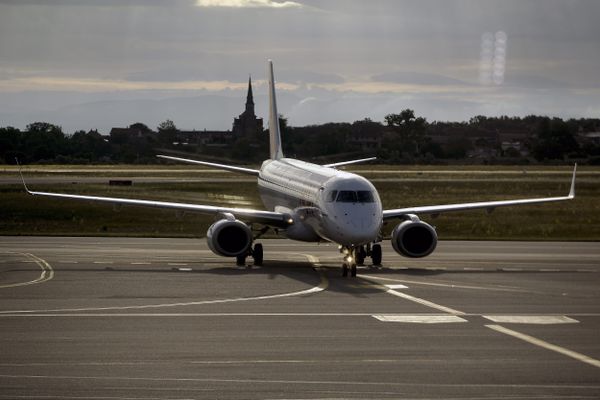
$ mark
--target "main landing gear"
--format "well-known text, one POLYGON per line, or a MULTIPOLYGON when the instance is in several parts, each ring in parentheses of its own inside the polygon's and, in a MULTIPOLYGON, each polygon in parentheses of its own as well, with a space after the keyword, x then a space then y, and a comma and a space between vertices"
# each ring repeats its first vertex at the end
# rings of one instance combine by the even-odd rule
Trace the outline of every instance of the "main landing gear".
POLYGON ((355 277, 357 273, 357 265, 364 265, 364 262, 367 257, 371 257, 373 266, 381 266, 382 256, 381 244, 369 244, 366 246, 359 246, 341 247, 340 252, 344 254, 344 262, 342 266, 342 276, 347 277, 349 272, 351 277, 355 277))
POLYGON ((253 258, 255 266, 263 266, 263 247, 261 243, 257 243, 247 251, 248 253, 240 255, 236 257, 236 266, 242 266, 246 265, 246 258, 249 256, 253 258))
MULTIPOLYGON (((250 246, 247 253, 240 255, 236 257, 236 266, 242 266, 246 265, 246 258, 249 256, 253 258, 255 266, 263 266, 263 247, 261 243, 257 243, 252 246, 252 243, 250 246)), ((258 239, 267 232, 270 228, 266 226, 258 230, 253 230, 258 233, 253 237, 253 241, 258 239)))

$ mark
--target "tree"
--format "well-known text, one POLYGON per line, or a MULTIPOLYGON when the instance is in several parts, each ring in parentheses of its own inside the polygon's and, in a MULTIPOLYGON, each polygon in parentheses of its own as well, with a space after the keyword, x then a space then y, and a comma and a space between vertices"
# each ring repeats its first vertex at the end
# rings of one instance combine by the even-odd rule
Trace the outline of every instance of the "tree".
POLYGON ((95 130, 90 130, 89 132, 81 131, 77 131, 69 138, 72 161, 75 162, 85 161, 92 162, 100 161, 101 159, 110 155, 110 146, 106 138, 104 137, 95 130))
POLYGON ((400 151, 400 154, 405 153, 411 156, 417 156, 421 153, 421 148, 425 140, 426 125, 427 125, 426 119, 419 117, 415 117, 414 111, 410 109, 406 109, 397 114, 389 114, 385 116, 385 120, 388 127, 392 129, 396 134, 393 140, 397 143, 387 143, 392 145, 394 150, 400 151))
POLYGON ((15 164, 15 157, 23 158, 21 154, 19 154, 19 150, 21 139, 21 134, 20 130, 12 127, 7 127, 5 128, 0 128, 0 162, 3 162, 11 164, 15 164))
POLYGON ((574 135, 569 128, 569 125, 561 119, 557 118, 552 119, 548 118, 544 118, 539 125, 537 132, 537 141, 533 147, 533 154, 537 160, 550 160, 563 159, 569 154, 578 151, 579 147, 574 135))
POLYGON ((169 145, 176 141, 177 141, 178 130, 173 121, 168 119, 159 124, 157 128, 158 132, 158 140, 160 143, 169 145))
POLYGON ((44 122, 35 122, 28 125, 26 131, 23 136, 23 151, 27 153, 31 161, 50 161, 54 159, 59 155, 66 156, 68 152, 68 142, 60 126, 44 122))

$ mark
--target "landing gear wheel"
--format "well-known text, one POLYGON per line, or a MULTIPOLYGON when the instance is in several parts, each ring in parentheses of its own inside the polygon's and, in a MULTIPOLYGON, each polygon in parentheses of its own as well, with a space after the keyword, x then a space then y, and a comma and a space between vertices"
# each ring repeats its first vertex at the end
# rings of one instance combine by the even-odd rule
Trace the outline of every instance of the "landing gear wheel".
POLYGON ((246 263, 246 255, 244 254, 245 255, 240 255, 236 257, 236 265, 239 266, 244 266, 246 263))
POLYGON ((365 250, 364 246, 360 246, 356 251, 356 261, 357 265, 364 265, 364 261, 366 257, 367 254, 365 250))
POLYGON ((263 264, 263 248, 262 244, 258 243, 256 244, 255 244, 252 252, 252 256, 254 261, 254 265, 257 266, 262 266, 263 264))
POLYGON ((342 275, 343 277, 347 277, 348 275, 348 266, 345 262, 342 267, 342 275))
POLYGON ((351 267, 351 277, 356 277, 357 273, 357 266, 356 264, 352 264, 351 267))
POLYGON ((382 254, 381 245, 379 244, 375 244, 372 246, 371 255, 372 261, 374 266, 380 266, 382 261, 382 254))

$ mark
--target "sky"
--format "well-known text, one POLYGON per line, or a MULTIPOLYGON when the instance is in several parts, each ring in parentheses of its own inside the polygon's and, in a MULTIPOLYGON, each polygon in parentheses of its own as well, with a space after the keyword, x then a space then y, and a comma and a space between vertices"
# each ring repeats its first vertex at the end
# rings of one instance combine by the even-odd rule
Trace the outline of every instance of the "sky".
POLYGON ((544 115, 565 118, 600 117, 600 22, 600 1, 590 0, 288 0, 0 0, 0 125, 24 129, 29 122, 44 121, 62 126, 65 132, 94 129, 107 134, 112 127, 124 127, 140 121, 152 128, 169 118, 181 129, 226 130, 244 109, 248 78, 252 77, 257 115, 267 120, 266 75, 268 58, 273 60, 277 84, 279 112, 294 126, 370 119, 383 122, 385 115, 409 108, 429 121, 467 121, 475 115, 498 116, 544 115))

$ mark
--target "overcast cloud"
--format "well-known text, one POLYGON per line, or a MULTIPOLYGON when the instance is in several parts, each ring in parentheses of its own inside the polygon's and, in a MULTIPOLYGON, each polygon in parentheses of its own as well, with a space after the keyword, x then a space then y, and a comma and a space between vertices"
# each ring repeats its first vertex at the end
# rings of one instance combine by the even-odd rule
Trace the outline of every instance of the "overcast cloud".
POLYGON ((395 1, 302 0, 294 1, 256 0, 0 0, 0 126, 12 125, 23 129, 30 122, 43 120, 61 125, 67 131, 96 128, 102 132, 139 121, 154 127, 169 117, 182 129, 229 129, 234 117, 243 111, 248 75, 253 77, 258 115, 265 117, 266 59, 273 59, 280 96, 280 111, 295 125, 370 118, 381 121, 385 115, 409 108, 430 120, 467 120, 477 114, 522 116, 530 113, 563 117, 598 117, 600 113, 600 80, 596 74, 600 60, 600 2, 589 0, 456 0, 395 1))

